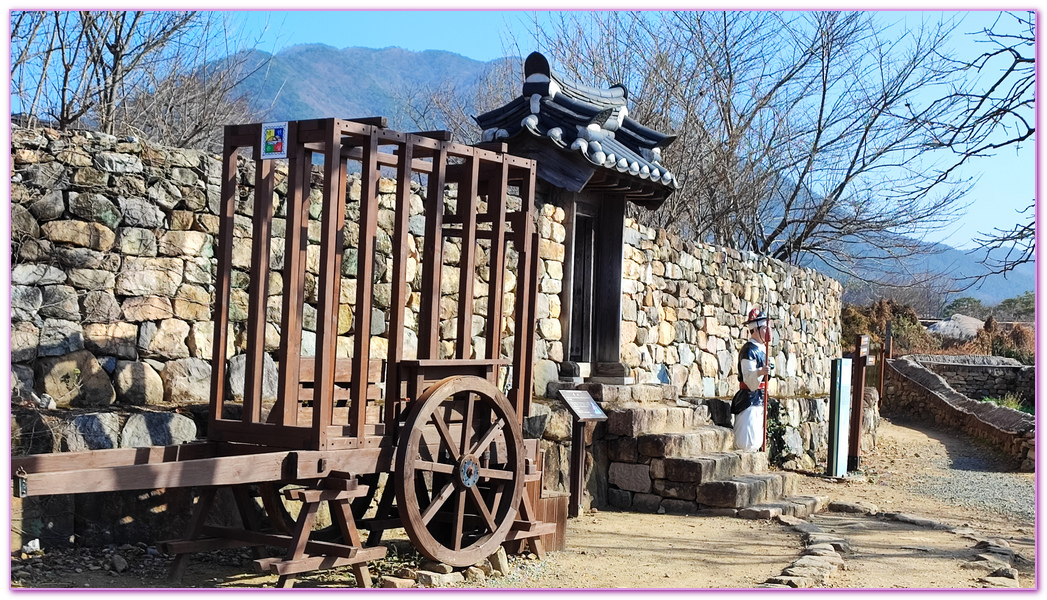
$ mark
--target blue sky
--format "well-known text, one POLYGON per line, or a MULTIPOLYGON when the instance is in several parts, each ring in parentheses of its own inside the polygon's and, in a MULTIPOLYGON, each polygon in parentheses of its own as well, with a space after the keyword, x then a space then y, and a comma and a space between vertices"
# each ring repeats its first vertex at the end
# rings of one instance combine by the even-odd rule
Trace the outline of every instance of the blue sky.
MULTIPOLYGON (((416 51, 433 49, 449 51, 481 61, 491 60, 516 51, 512 41, 517 40, 520 56, 537 49, 533 36, 535 17, 541 24, 549 12, 452 10, 423 11, 404 9, 388 11, 360 10, 254 11, 245 14, 245 32, 262 31, 260 49, 272 52, 300 43, 319 43, 341 48, 356 46, 374 48, 394 46, 416 51)), ((972 238, 996 228, 1008 229, 1024 218, 1015 211, 1025 208, 1034 196, 1035 153, 1031 144, 1018 153, 1010 149, 991 159, 980 159, 966 173, 980 180, 968 198, 973 202, 966 217, 949 229, 934 235, 933 241, 941 241, 958 248, 970 248, 972 238)), ((967 11, 961 31, 973 31, 990 25, 996 13, 967 11)), ((957 46, 972 56, 983 49, 961 36, 957 46)), ((896 12, 884 16, 891 20, 921 19, 921 14, 896 12)))

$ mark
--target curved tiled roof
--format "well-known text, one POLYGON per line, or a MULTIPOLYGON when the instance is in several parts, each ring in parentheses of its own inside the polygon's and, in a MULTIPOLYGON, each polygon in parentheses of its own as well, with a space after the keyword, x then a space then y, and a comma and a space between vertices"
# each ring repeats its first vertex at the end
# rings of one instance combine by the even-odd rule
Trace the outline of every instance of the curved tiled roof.
POLYGON ((676 176, 661 162, 661 150, 673 142, 676 138, 643 126, 628 116, 628 92, 620 83, 606 90, 569 82, 551 70, 545 56, 533 52, 525 61, 525 79, 522 95, 503 106, 474 118, 482 129, 484 142, 510 139, 524 133, 549 142, 565 151, 579 154, 592 164, 609 172, 623 175, 664 188, 659 195, 663 198, 678 187, 676 176))

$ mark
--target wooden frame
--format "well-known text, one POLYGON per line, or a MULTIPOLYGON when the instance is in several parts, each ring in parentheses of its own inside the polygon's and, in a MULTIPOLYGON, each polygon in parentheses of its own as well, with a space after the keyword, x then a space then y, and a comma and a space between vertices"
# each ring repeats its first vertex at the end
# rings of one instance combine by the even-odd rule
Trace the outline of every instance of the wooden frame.
MULTIPOLYGON (((261 124, 226 126, 224 140, 214 311, 215 329, 207 441, 186 445, 13 458, 12 468, 19 496, 198 486, 202 490, 186 540, 167 544, 179 556, 171 573, 175 579, 184 571, 186 552, 217 547, 275 545, 288 549, 284 560, 259 557, 258 567, 281 575, 280 585, 290 584, 298 572, 352 563, 360 585, 369 585, 365 562, 384 554, 384 548, 364 548, 348 505, 353 498, 368 493, 355 476, 391 471, 401 426, 412 404, 432 383, 449 376, 478 376, 497 387, 500 372, 511 367, 509 398, 518 425, 529 412, 532 389, 538 239, 534 221, 535 163, 507 154, 504 143, 477 147, 451 143, 445 131, 408 134, 387 129, 384 117, 354 120, 326 119, 287 123, 288 172, 279 349, 274 352, 279 374, 276 404, 266 408, 263 398, 266 317, 273 236, 275 171, 273 160, 261 160, 261 124), (370 336, 379 205, 378 183, 382 168, 397 170, 387 353, 376 352, 370 336), (228 341, 233 288, 234 246, 250 243, 249 302, 245 329, 247 362, 243 409, 236 418, 225 415, 228 341), (360 213, 352 359, 336 358, 344 248, 347 174, 354 167, 361 171, 360 213), (404 313, 411 291, 405 276, 412 177, 428 178, 417 359, 404 359, 404 313), (316 279, 316 351, 314 357, 302 356, 309 215, 314 158, 322 158, 319 274, 316 279), (292 532, 264 533, 248 517, 246 484, 259 484, 268 513, 277 510, 276 488, 291 481, 306 486, 292 495, 305 504, 292 532), (441 282, 447 238, 461 238, 454 356, 439 356, 441 282), (483 350, 473 357, 472 321, 479 243, 488 248, 489 288, 483 350), (514 318, 517 334, 511 359, 502 356, 504 274, 510 247, 519 255, 514 318), (202 525, 219 486, 232 486, 244 517, 244 529, 221 529, 202 525), (242 197, 238 165, 245 149, 255 165, 251 240, 236 235, 236 205, 242 197), (345 544, 326 544, 307 540, 318 503, 330 502, 345 544), (458 186, 457 207, 450 215, 443 199, 446 185, 458 186), (517 187, 521 206, 509 208, 509 186, 517 187)), ((526 539, 519 526, 513 526, 513 539, 526 539)), ((382 532, 372 532, 367 545, 378 543, 382 532)), ((522 529, 549 533, 533 523, 522 529)), ((283 516, 269 514, 275 522, 283 523, 283 516)))

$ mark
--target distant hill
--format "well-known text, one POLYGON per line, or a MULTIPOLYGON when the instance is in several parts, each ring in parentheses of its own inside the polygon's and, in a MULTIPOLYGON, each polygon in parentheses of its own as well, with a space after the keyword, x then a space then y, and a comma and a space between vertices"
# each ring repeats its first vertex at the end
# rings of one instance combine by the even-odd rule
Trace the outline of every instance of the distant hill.
MULTIPOLYGON (((412 131, 417 126, 407 118, 402 105, 405 98, 453 83, 465 104, 474 96, 477 83, 484 73, 509 59, 483 62, 445 51, 414 52, 395 47, 376 49, 354 47, 341 49, 321 44, 304 44, 289 47, 273 55, 255 50, 249 57, 256 65, 269 59, 268 65, 245 80, 237 91, 245 92, 253 108, 264 113, 265 120, 294 120, 315 118, 387 116, 392 128, 412 131)), ((982 254, 972 254, 941 244, 928 244, 928 251, 915 259, 865 267, 860 273, 867 277, 879 270, 902 277, 908 272, 923 273, 942 273, 958 279, 983 273, 985 269, 978 262, 982 254)), ((1005 276, 992 276, 978 287, 951 296, 972 296, 989 306, 1035 288, 1035 266, 1027 263, 1005 276)), ((850 278, 821 262, 812 260, 807 265, 840 280, 847 286, 850 278)))
MULTIPOLYGON (((959 289, 966 285, 964 281, 985 273, 987 269, 979 261, 985 257, 984 251, 969 252, 938 243, 923 244, 925 251, 911 258, 877 261, 857 270, 858 275, 867 279, 885 276, 887 280, 904 281, 909 274, 925 275, 929 273, 940 274, 954 281, 953 287, 958 290, 946 295, 946 302, 961 297, 972 297, 987 305, 994 305, 1005 299, 1017 297, 1023 293, 1035 290, 1035 265, 1031 263, 1021 265, 1005 275, 989 276, 978 285, 965 290, 959 289)), ((862 296, 870 294, 877 295, 876 290, 861 290, 865 285, 821 261, 809 260, 805 265, 840 281, 845 287, 845 299, 863 303, 862 296), (854 294, 846 293, 853 288, 854 294)), ((996 250, 992 256, 1002 260, 1007 250, 996 250)))
POLYGON ((277 121, 332 117, 347 118, 382 116, 390 118, 390 126, 399 129, 414 129, 414 124, 406 121, 402 100, 422 90, 439 88, 450 82, 454 83, 464 99, 472 98, 478 79, 489 69, 497 65, 500 61, 483 62, 445 51, 414 52, 395 47, 376 49, 354 47, 341 49, 321 44, 303 44, 289 47, 273 55, 255 50, 249 57, 249 64, 259 64, 269 59, 268 65, 246 79, 235 92, 245 92, 253 109, 262 112, 266 120, 277 121))

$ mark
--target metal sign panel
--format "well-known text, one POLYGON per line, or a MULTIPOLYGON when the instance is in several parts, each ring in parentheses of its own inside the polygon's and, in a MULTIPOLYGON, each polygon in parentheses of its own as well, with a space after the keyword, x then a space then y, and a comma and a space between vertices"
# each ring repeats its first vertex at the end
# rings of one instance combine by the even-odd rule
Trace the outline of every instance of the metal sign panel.
POLYGON ((559 390, 559 394, 576 420, 581 422, 598 421, 603 421, 607 420, 607 416, 587 391, 581 390, 559 390))
POLYGON ((870 336, 864 335, 860 337, 860 342, 858 352, 858 356, 868 356, 870 349, 870 336))
POLYGON ((849 433, 851 406, 851 375, 852 363, 851 359, 834 359, 831 364, 831 383, 829 413, 829 420, 828 461, 826 474, 830 476, 841 477, 845 476, 847 472, 849 444, 849 433))
POLYGON ((260 148, 261 153, 260 157, 262 160, 273 159, 285 159, 287 156, 287 144, 288 122, 283 122, 263 123, 262 128, 262 136, 260 148))

